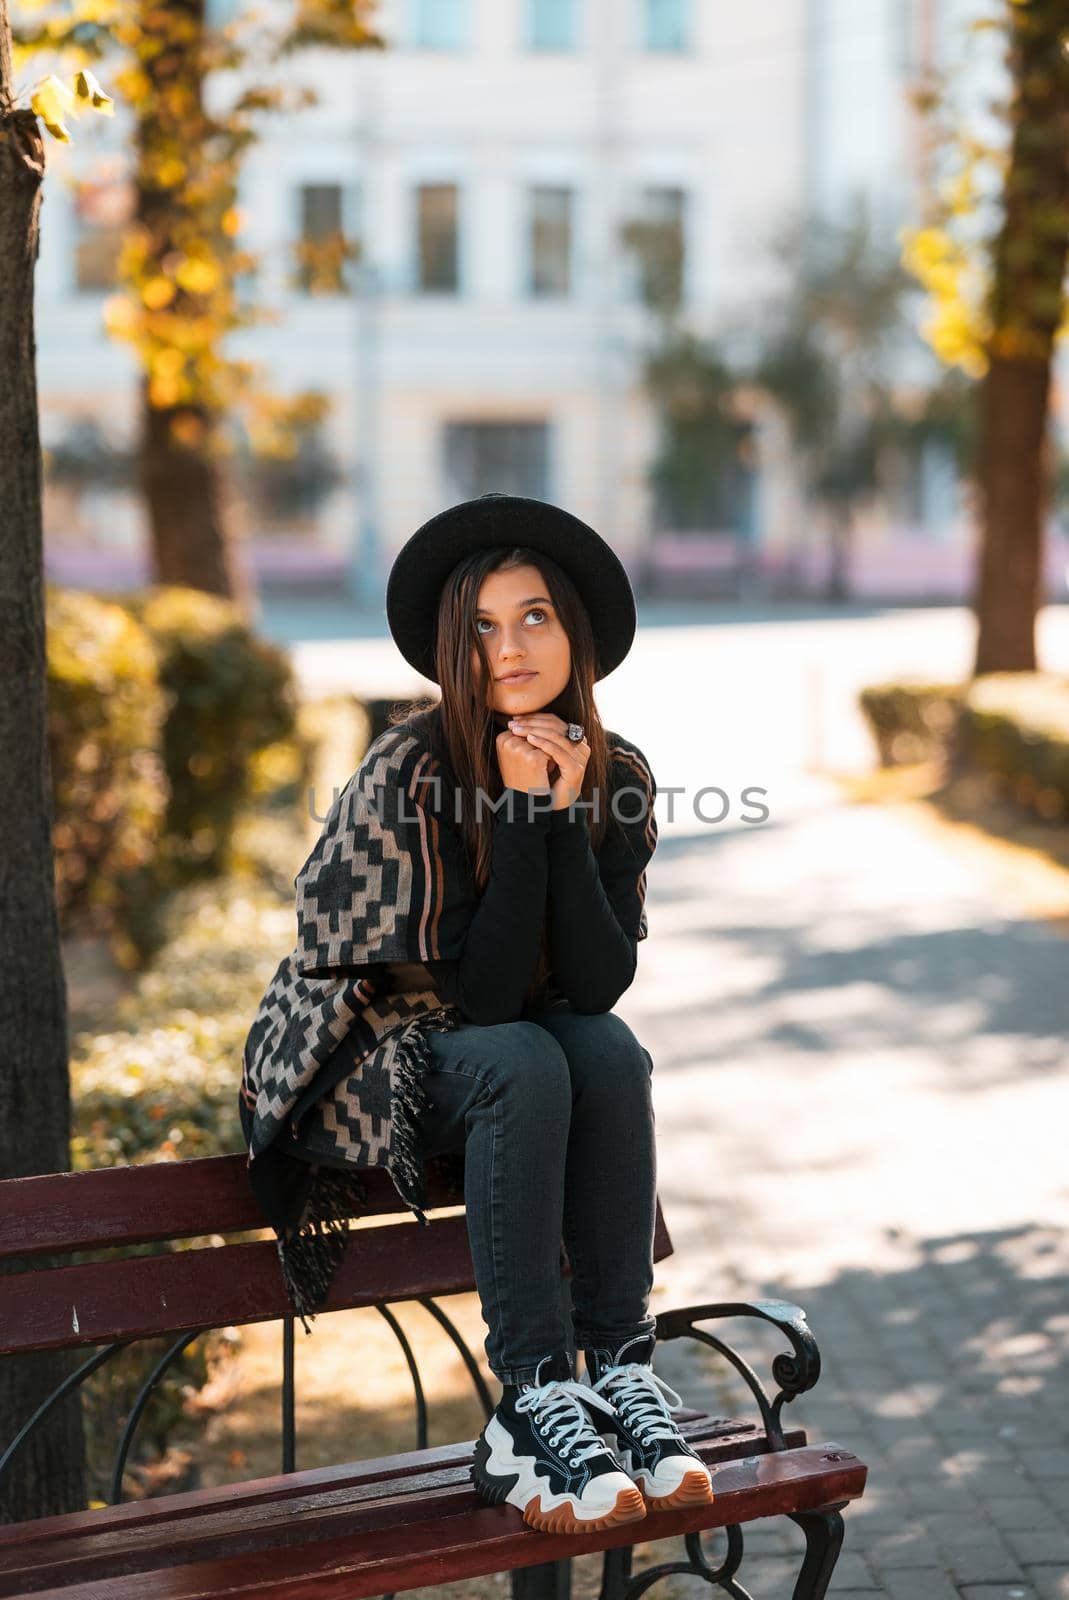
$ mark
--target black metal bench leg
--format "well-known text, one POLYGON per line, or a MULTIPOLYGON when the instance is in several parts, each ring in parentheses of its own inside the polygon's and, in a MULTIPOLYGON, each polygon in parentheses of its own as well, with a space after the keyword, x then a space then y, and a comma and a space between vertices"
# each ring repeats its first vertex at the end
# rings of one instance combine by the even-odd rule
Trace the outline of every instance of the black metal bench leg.
POLYGON ((603 1569, 599 1600, 623 1600, 632 1571, 632 1561, 634 1546, 625 1546, 606 1550, 603 1555, 603 1569))
POLYGON ((511 1574, 511 1588, 512 1600, 571 1600, 571 1560, 564 1560, 541 1564, 513 1570, 511 1574))
POLYGON ((845 1527, 839 1510, 849 1501, 844 1501, 816 1510, 785 1514, 802 1528, 806 1539, 806 1549, 801 1569, 793 1591, 792 1600, 823 1600, 841 1549, 845 1527))

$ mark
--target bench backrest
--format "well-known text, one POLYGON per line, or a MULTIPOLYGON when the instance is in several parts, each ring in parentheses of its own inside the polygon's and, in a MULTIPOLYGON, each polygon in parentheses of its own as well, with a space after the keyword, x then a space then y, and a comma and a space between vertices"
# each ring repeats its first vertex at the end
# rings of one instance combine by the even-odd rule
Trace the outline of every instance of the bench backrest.
MULTIPOLYGON (((0 1277, 0 1353, 84 1346, 231 1324, 240 1325, 292 1315, 280 1274, 275 1237, 240 1243, 221 1236, 265 1231, 264 1218, 249 1187, 245 1153, 217 1157, 0 1180, 0 1257, 23 1269, 0 1277), (199 1247, 145 1254, 114 1255, 33 1271, 31 1257, 77 1254, 180 1240, 198 1241, 199 1247)), ((441 1176, 428 1167, 428 1211, 450 1209, 421 1226, 403 1205, 385 1170, 364 1171, 369 1204, 361 1209, 322 1312, 472 1291, 475 1284, 463 1209, 441 1176)), ((672 1246, 658 1202, 654 1260, 671 1255, 672 1246)))

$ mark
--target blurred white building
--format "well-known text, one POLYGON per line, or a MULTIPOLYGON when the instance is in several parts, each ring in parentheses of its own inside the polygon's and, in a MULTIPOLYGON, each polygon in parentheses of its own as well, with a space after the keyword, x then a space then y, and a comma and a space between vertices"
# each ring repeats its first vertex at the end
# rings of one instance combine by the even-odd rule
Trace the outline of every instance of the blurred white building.
MULTIPOLYGON (((321 388, 332 400, 323 443, 342 468, 342 480, 309 515, 245 521, 249 552, 261 574, 342 579, 377 607, 391 554, 426 516, 488 488, 525 493, 563 504, 605 533, 637 576, 658 520, 648 475, 657 447, 657 419, 641 383, 641 358, 658 333, 637 256, 622 243, 621 228, 641 218, 670 256, 678 246, 683 319, 697 332, 730 336, 776 282, 768 245, 773 229, 801 210, 833 210, 859 190, 869 193, 889 227, 909 216, 923 157, 906 90, 922 62, 950 59, 977 0, 757 0, 738 7, 703 0, 385 0, 378 15, 388 51, 309 51, 286 62, 285 75, 315 84, 321 105, 289 119, 269 118, 242 171, 243 244, 263 255, 255 296, 278 320, 234 337, 230 353, 263 363, 267 383, 284 392, 321 388), (308 293, 295 277, 295 250, 339 229, 361 247, 336 293, 308 293)), ((95 118, 72 148, 51 146, 38 271, 38 376, 45 446, 93 442, 94 427, 129 441, 137 421, 137 378, 129 351, 106 336, 101 323, 122 221, 127 127, 121 109, 111 125, 95 118)), ((138 496, 119 486, 86 493, 58 485, 48 496, 45 556, 54 575, 84 582, 137 581, 144 569, 138 496)), ((731 536, 772 553, 796 545, 805 533, 778 430, 760 425, 752 474, 736 487, 731 536)), ((933 539, 958 515, 953 483, 936 474, 922 491, 919 520, 933 539)), ((220 24, 239 14, 231 0, 215 0, 208 13, 220 24)), ((235 85, 212 86, 225 102, 235 85)))

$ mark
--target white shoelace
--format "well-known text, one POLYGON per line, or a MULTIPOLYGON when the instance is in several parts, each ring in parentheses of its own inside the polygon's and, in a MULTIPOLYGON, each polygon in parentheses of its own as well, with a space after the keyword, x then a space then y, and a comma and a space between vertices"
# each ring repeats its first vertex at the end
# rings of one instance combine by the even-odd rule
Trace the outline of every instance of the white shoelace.
POLYGON ((589 1387, 572 1380, 552 1380, 544 1384, 523 1391, 515 1403, 516 1412, 534 1411, 537 1422, 545 1421, 553 1432, 546 1434, 553 1448, 561 1448, 570 1466, 575 1466, 597 1453, 609 1453, 606 1444, 597 1433, 584 1407, 593 1404, 611 1417, 615 1408, 602 1397, 594 1394, 589 1387))
POLYGON ((667 1412, 683 1409, 684 1403, 680 1395, 655 1373, 650 1366, 637 1363, 608 1367, 591 1389, 591 1393, 598 1394, 603 1390, 611 1397, 612 1405, 644 1443, 654 1439, 674 1439, 680 1436, 667 1412), (667 1404, 663 1396, 670 1396, 674 1404, 667 1404))

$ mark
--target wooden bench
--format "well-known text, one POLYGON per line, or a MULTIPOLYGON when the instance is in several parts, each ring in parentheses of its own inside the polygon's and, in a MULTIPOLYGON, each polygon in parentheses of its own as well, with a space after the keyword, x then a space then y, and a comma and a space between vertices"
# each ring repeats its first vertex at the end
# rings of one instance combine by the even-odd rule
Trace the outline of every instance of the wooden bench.
MULTIPOLYGON (((648 1515, 644 1521, 580 1536, 552 1535, 528 1528, 516 1507, 484 1504, 468 1481, 474 1441, 427 1449, 425 1396, 412 1349, 390 1305, 413 1299, 434 1316, 460 1352, 486 1416, 494 1406, 480 1368, 436 1298, 475 1289, 464 1218, 454 1187, 430 1164, 428 1223, 376 1220, 403 1209, 385 1172, 369 1174, 369 1207, 360 1216, 314 1332, 329 1339, 328 1311, 375 1305, 395 1331, 411 1371, 418 1421, 416 1450, 313 1470, 295 1470, 294 1323, 282 1288, 274 1237, 92 1260, 95 1250, 263 1231, 263 1220, 248 1189, 244 1155, 0 1181, 0 1256, 23 1268, 0 1277, 0 1355, 63 1348, 93 1352, 3 1449, 0 1472, 17 1472, 20 1447, 53 1403, 69 1403, 81 1380, 133 1340, 174 1336, 134 1403, 118 1450, 109 1506, 0 1526, 0 1597, 36 1594, 40 1600, 205 1600, 209 1597, 269 1596, 275 1600, 350 1600, 508 1570, 522 1600, 566 1600, 572 1556, 604 1551, 602 1600, 626 1600, 656 1572, 689 1571, 729 1584, 742 1558, 742 1525, 783 1514, 804 1529, 806 1545, 794 1596, 807 1600, 823 1597, 843 1539, 842 1507, 862 1494, 868 1469, 848 1448, 782 1428, 781 1407, 818 1381, 820 1357, 801 1308, 781 1300, 702 1305, 663 1312, 657 1318, 658 1340, 695 1337, 729 1360, 754 1394, 761 1421, 719 1418, 694 1410, 676 1415, 683 1431, 713 1470, 714 1504, 648 1515), (123 1466, 152 1383, 198 1331, 283 1318, 282 1473, 226 1486, 122 1502, 123 1466), (747 1362, 697 1323, 734 1316, 764 1319, 782 1332, 791 1347, 771 1363, 778 1390, 771 1398, 747 1362), (633 1545, 682 1535, 687 1559, 631 1575, 633 1545), (700 1542, 703 1529, 725 1529, 728 1548, 716 1577, 700 1542), (23 1258, 79 1253, 75 1264, 26 1267, 23 1258)), ((655 1259, 673 1250, 658 1206, 655 1259)))

